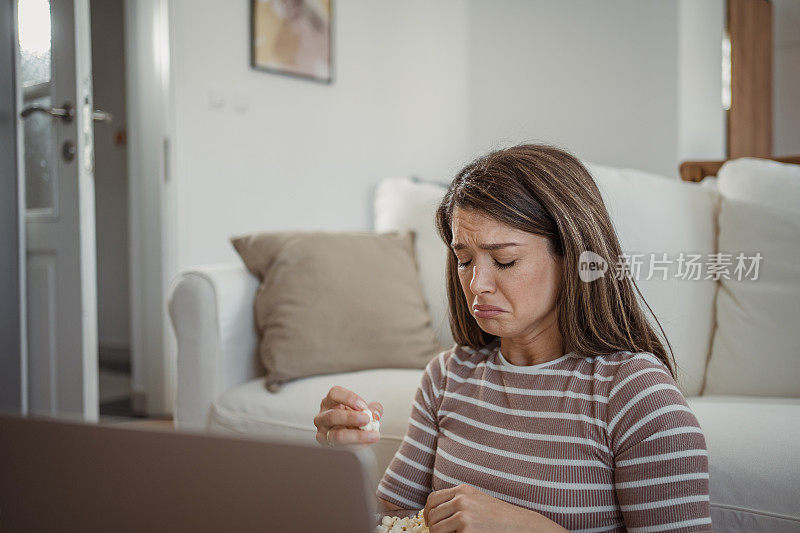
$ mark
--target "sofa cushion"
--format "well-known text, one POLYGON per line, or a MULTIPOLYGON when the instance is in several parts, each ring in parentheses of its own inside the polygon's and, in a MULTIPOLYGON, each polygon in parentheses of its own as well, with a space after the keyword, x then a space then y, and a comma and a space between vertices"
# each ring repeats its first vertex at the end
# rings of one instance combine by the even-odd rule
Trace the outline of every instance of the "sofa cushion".
POLYGON ((253 380, 227 391, 213 403, 209 415, 208 428, 215 431, 226 431, 262 435, 277 439, 298 440, 315 443, 316 428, 312 420, 319 412, 321 400, 334 385, 342 386, 357 393, 368 402, 377 401, 383 405, 384 412, 380 422, 381 440, 371 447, 375 453, 379 474, 383 473, 405 435, 415 392, 419 385, 423 370, 411 369, 375 369, 335 374, 314 376, 285 383, 278 393, 270 393, 264 389, 264 378, 253 380))
POLYGON ((266 369, 266 384, 273 393, 285 381, 306 376, 375 368, 421 368, 440 351, 421 289, 413 244, 414 234, 409 231, 376 234, 369 232, 303 232, 282 231, 258 233, 232 239, 247 268, 261 280, 255 299, 256 325, 261 336, 259 354, 266 369))
POLYGON ((785 397, 800 397, 800 350, 797 343, 797 327, 800 308, 800 166, 749 158, 743 158, 725 163, 718 174, 718 186, 721 197, 719 220, 719 252, 727 255, 729 275, 720 279, 720 289, 716 304, 717 326, 708 367, 705 394, 738 394, 785 397), (737 256, 743 255, 745 268, 754 267, 748 276, 745 271, 736 274, 737 256), (760 253, 761 259, 752 260, 760 253))
POLYGON ((800 451, 796 445, 800 440, 800 399, 757 398, 742 396, 720 396, 695 397, 687 399, 705 435, 709 458, 709 478, 712 520, 715 531, 759 531, 784 532, 800 530, 800 500, 796 497, 800 489, 800 451))
POLYGON ((637 258, 642 261, 639 275, 634 278, 646 301, 650 306, 661 324, 672 346, 676 362, 679 387, 685 396, 695 396, 700 394, 713 331, 713 305, 717 284, 712 280, 684 279, 678 275, 677 260, 680 254, 698 254, 704 259, 715 250, 715 207, 717 196, 713 189, 637 170, 615 168, 589 163, 584 163, 597 182, 618 235, 623 252, 629 254, 644 254, 637 258), (652 277, 648 280, 651 259, 662 260, 666 253, 666 276, 654 269, 652 277))

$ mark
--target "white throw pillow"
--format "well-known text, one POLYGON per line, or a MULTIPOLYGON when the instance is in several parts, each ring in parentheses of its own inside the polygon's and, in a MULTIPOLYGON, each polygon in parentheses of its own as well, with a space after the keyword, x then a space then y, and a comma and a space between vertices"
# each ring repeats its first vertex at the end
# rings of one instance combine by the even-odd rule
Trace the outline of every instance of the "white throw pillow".
MULTIPOLYGON (((685 396, 698 396, 701 390, 713 331, 713 306, 716 284, 713 280, 683 279, 677 275, 677 259, 680 253, 701 255, 704 262, 715 250, 715 207, 718 193, 712 188, 637 170, 616 168, 583 162, 597 183, 618 235, 624 253, 641 255, 641 274, 634 278, 642 294, 661 324, 672 346, 677 366, 679 387, 685 396), (648 281, 650 259, 663 260, 666 252, 666 275, 655 269, 648 281)), ((656 324, 650 321, 660 334, 656 324)))
MULTIPOLYGON (((716 304, 717 325, 703 394, 733 394, 767 396, 800 397, 800 349, 797 344, 797 334, 800 323, 800 166, 749 158, 743 158, 725 163, 718 174, 721 199, 719 221, 719 251, 731 255, 735 267, 738 253, 744 253, 746 258, 760 253, 762 258, 758 264, 758 277, 754 280, 755 271, 739 280, 734 277, 720 280, 721 287, 716 304)), ((751 260, 745 263, 753 267, 751 260)))
POLYGON ((450 329, 447 303, 445 270, 448 250, 437 233, 434 219, 436 210, 446 191, 445 185, 436 183, 423 182, 410 178, 386 178, 380 182, 375 192, 374 205, 374 231, 381 233, 407 229, 414 231, 416 236, 414 243, 423 293, 428 305, 435 334, 443 350, 452 347, 454 341, 450 329))

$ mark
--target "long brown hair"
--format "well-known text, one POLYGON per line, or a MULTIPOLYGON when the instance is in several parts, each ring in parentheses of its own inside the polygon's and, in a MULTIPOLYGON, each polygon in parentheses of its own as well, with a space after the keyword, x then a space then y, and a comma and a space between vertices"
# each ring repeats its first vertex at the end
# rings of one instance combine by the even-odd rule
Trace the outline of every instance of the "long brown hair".
POLYGON ((577 158, 561 149, 546 145, 527 144, 493 151, 468 164, 455 176, 436 212, 436 228, 449 251, 447 261, 447 288, 451 329, 455 343, 477 349, 499 338, 482 330, 471 314, 459 281, 457 259, 452 249, 452 216, 455 208, 476 210, 511 227, 548 238, 550 253, 563 258, 562 282, 557 300, 559 329, 567 351, 589 356, 603 355, 623 351, 652 353, 666 365, 673 377, 677 379, 672 348, 661 325, 630 275, 605 275, 591 282, 581 282, 578 263, 581 252, 591 251, 599 255, 610 265, 617 265, 622 252, 617 235, 594 179, 577 158), (636 294, 655 320, 669 349, 669 354, 644 313, 636 294))

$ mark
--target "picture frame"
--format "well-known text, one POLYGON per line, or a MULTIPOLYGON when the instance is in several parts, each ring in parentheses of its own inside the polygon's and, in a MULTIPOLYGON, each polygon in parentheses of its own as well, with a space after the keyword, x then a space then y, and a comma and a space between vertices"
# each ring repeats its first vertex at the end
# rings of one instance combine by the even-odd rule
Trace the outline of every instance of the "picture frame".
POLYGON ((251 69, 304 79, 326 84, 332 84, 334 77, 333 50, 334 0, 250 0, 250 33, 251 69))

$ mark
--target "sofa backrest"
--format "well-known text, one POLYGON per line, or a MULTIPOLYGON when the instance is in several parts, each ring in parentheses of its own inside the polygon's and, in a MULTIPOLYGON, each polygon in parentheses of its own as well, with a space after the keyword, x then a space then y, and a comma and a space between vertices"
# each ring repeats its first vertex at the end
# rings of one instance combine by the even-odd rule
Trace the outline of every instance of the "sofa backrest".
MULTIPOLYGON (((639 171, 607 167, 587 163, 600 188, 625 252, 660 255, 665 252, 672 260, 679 252, 691 252, 705 256, 714 252, 715 242, 714 212, 717 193, 704 187, 639 171)), ((410 229, 417 233, 415 245, 423 290, 428 303, 437 337, 444 348, 450 347, 453 342, 449 326, 445 274, 447 249, 436 232, 434 222, 435 211, 446 190, 444 183, 424 182, 411 178, 388 178, 381 181, 376 189, 374 209, 375 231, 381 232, 410 229)), ((678 370, 678 383, 685 395, 694 396, 700 393, 711 340, 713 321, 712 311, 716 285, 713 280, 686 281, 672 277, 662 280, 657 275, 646 281, 648 272, 644 269, 639 288, 661 323, 674 349, 678 370)))

